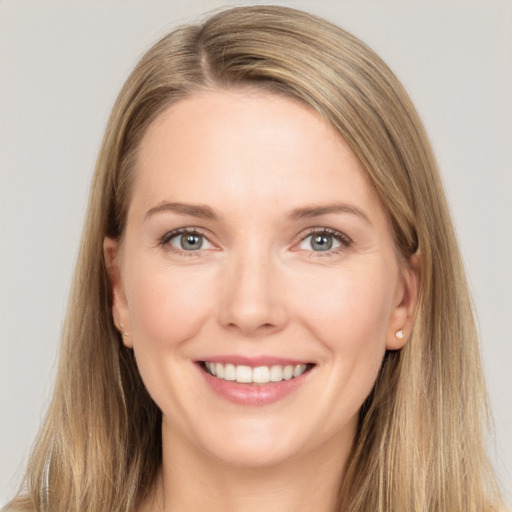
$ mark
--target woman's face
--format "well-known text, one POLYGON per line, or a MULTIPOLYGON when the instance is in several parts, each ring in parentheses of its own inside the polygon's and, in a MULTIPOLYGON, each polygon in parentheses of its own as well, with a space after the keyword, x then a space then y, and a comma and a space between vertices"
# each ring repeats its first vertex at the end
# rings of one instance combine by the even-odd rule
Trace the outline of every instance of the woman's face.
POLYGON ((384 209, 367 182, 357 157, 317 114, 296 101, 273 94, 248 90, 213 90, 194 95, 171 106, 149 128, 142 141, 135 170, 135 182, 122 246, 106 238, 105 251, 114 293, 113 316, 127 334, 124 343, 133 348, 144 384, 163 414, 163 440, 229 463, 252 466, 273 464, 293 457, 350 446, 356 429, 358 412, 374 383, 386 349, 398 349, 405 342, 395 336, 396 331, 409 328, 414 301, 415 277, 399 265, 384 209))

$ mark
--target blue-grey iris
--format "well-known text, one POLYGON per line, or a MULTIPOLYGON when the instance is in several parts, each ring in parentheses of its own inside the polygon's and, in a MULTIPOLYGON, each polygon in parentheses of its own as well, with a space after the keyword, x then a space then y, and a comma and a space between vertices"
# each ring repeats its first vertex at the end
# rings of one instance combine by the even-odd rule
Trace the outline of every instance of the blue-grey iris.
POLYGON ((201 249, 203 242, 203 237, 199 235, 195 234, 185 234, 180 237, 180 244, 183 249, 189 251, 197 250, 201 249))
POLYGON ((332 236, 320 234, 321 235, 316 235, 312 237, 311 241, 311 245, 314 251, 327 251, 331 249, 333 244, 333 240, 332 236))

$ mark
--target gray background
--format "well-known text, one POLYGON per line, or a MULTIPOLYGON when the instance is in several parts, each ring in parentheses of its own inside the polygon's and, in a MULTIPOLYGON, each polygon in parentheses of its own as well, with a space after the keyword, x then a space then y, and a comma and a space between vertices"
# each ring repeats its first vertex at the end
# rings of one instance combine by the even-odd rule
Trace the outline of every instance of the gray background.
MULTIPOLYGON (((61 2, 14 0, 0 2, 0 504, 12 496, 51 392, 59 336, 84 213, 90 177, 110 108, 125 77, 143 51, 174 24, 194 20, 197 14, 234 2, 203 1, 187 2, 66 0, 61 2)), ((489 441, 497 471, 510 494, 512 467, 512 54, 512 3, 508 0, 455 1, 319 0, 274 2, 305 9, 324 16, 356 34, 381 54, 403 81, 426 124, 442 170, 469 275, 479 320, 483 352, 496 426, 496 447, 489 441)))

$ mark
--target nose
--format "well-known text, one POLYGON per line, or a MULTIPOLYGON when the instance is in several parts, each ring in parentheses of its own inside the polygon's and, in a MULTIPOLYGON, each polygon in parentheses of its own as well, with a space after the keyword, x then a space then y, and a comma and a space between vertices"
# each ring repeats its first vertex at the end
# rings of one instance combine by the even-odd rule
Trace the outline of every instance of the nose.
POLYGON ((280 331, 286 324, 288 319, 279 265, 270 255, 264 254, 260 251, 247 251, 237 257, 233 257, 225 267, 222 282, 222 290, 219 305, 219 321, 224 327, 249 337, 256 337, 270 334, 280 331))

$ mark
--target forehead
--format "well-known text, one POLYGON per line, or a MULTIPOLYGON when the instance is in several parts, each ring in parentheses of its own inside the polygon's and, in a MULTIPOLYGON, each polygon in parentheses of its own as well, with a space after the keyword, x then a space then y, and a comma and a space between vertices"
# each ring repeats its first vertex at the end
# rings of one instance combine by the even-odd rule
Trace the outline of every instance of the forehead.
POLYGON ((276 94, 248 89, 236 90, 214 90, 197 93, 172 105, 157 118, 148 129, 142 140, 135 168, 135 180, 134 201, 143 202, 150 208, 160 201, 222 202, 224 206, 261 206, 269 203, 286 205, 290 208, 297 207, 306 200, 311 203, 342 200, 361 201, 370 206, 378 201, 367 180, 359 160, 344 140, 312 109, 296 100, 276 94))

